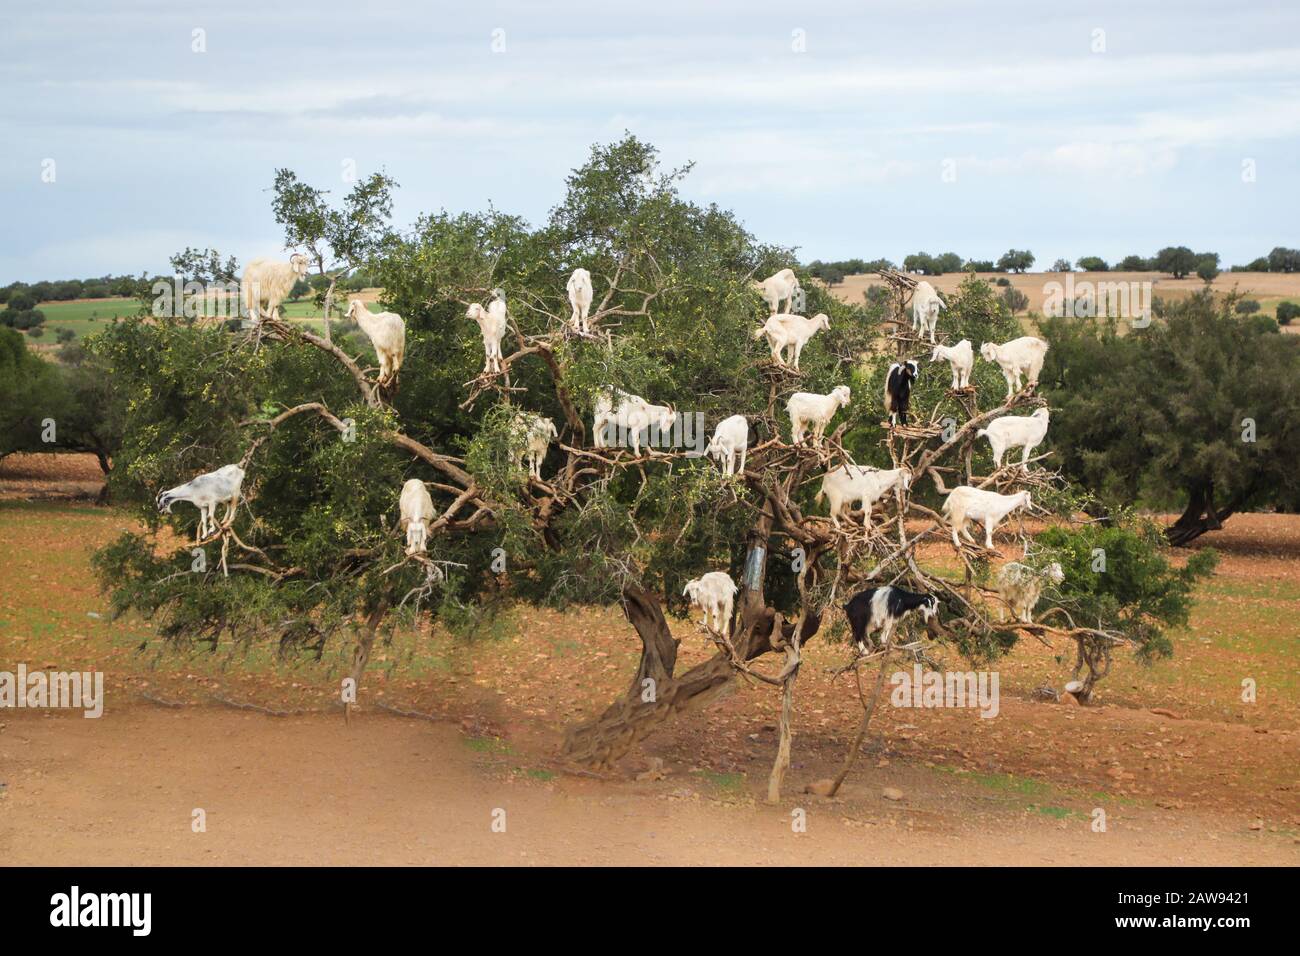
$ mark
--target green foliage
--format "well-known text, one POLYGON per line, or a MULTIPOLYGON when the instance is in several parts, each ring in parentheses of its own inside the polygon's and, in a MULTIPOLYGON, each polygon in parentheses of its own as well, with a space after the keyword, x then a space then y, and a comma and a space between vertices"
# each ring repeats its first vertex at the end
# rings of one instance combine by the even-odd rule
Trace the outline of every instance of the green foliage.
POLYGON ((1021 274, 1031 268, 1035 259, 1032 253, 1027 250, 1019 250, 1011 249, 1000 257, 996 264, 999 271, 1008 271, 1021 274))
POLYGON ((1197 582, 1211 574, 1218 560, 1212 549, 1201 549, 1190 556, 1182 568, 1173 567, 1166 556, 1163 534, 1158 526, 1147 520, 1114 525, 1089 524, 1073 528, 1054 525, 1036 537, 1036 546, 1043 549, 1038 563, 1059 562, 1064 572, 1064 582, 1054 586, 1053 602, 1068 610, 1075 625, 1119 631, 1135 643, 1140 660, 1171 656, 1173 650, 1167 630, 1187 626, 1197 582))
POLYGON ((0 328, 0 458, 19 450, 52 450, 41 441, 44 420, 49 417, 59 422, 67 403, 56 367, 28 351, 24 337, 12 329, 0 328))
POLYGON ((1288 301, 1284 301, 1278 304, 1276 311, 1276 319, 1279 325, 1288 325, 1298 316, 1300 316, 1300 304, 1288 301))
POLYGON ((1109 266, 1102 258, 1095 256, 1085 256, 1078 259, 1078 267, 1083 270, 1088 272, 1101 271, 1109 271, 1109 266))
POLYGON ((1110 504, 1142 503, 1154 507, 1181 506, 1191 495, 1211 489, 1219 502, 1233 509, 1300 506, 1300 340, 1268 334, 1267 330, 1235 316, 1230 305, 1202 292, 1169 306, 1158 302, 1152 326, 1120 336, 1114 323, 1064 317, 1045 320, 1041 332, 1052 343, 1040 382, 1053 410, 1052 431, 1066 476, 1110 504))
POLYGON ((1260 304, 1257 300, 1249 299, 1243 299, 1235 304, 1235 313, 1242 315, 1247 315, 1257 313, 1261 308, 1260 304))

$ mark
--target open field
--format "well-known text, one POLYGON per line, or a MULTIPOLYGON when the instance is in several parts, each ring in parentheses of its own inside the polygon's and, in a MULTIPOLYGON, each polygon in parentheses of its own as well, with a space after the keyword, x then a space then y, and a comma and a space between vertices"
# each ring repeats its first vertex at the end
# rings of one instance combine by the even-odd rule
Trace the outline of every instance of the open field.
MULTIPOLYGON (((1285 300, 1300 303, 1300 273, 1277 273, 1223 272, 1211 283, 1214 292, 1226 294, 1236 289, 1245 297, 1259 300, 1262 314, 1274 316, 1279 303, 1285 300)), ((1076 288, 1083 282, 1151 282, 1153 296, 1171 299, 1184 297, 1200 290, 1205 284, 1195 276, 1179 279, 1155 272, 1078 272, 1072 274, 1076 288)), ((991 284, 1000 278, 1008 279, 1014 287, 1029 297, 1028 311, 1042 313, 1049 283, 1056 282, 1064 287, 1069 273, 1052 272, 1017 274, 1004 273, 976 273, 991 284)), ((850 275, 830 290, 842 301, 859 304, 868 287, 885 284, 877 275, 850 275)), ((936 277, 923 277, 942 293, 955 292, 967 273, 951 273, 936 277)), ((1285 331, 1300 332, 1300 327, 1294 324, 1285 331)))
MULTIPOLYGON (((1069 651, 1026 640, 994 665, 1001 682, 1001 713, 987 721, 971 710, 879 709, 863 757, 838 800, 799 794, 805 783, 832 773, 853 735, 859 710, 853 685, 828 673, 848 652, 834 628, 809 644, 796 693, 802 701, 786 798, 778 808, 760 803, 775 742, 777 698, 769 687, 738 684, 723 701, 665 726, 605 778, 574 774, 553 759, 565 726, 597 713, 624 688, 635 663, 636 641, 618 611, 510 611, 470 639, 455 639, 437 628, 398 632, 371 657, 358 718, 347 728, 335 701, 351 650, 344 636, 321 656, 281 659, 267 647, 164 649, 149 622, 132 617, 111 624, 88 567, 90 551, 135 524, 125 513, 75 502, 0 502, 0 662, 42 668, 103 670, 108 700, 101 720, 21 709, 0 716, 0 855, 14 863, 950 863, 1206 863, 1232 865, 1300 862, 1300 691, 1295 664, 1300 642, 1300 516, 1242 515, 1204 542, 1222 552, 1221 569, 1201 589, 1191 628, 1174 635, 1175 658, 1145 668, 1122 654, 1089 708, 1036 702, 1033 689, 1065 680, 1069 651), (808 833, 792 834, 789 815, 796 806, 808 811, 808 833), (189 831, 194 806, 210 814, 207 834, 189 831), (488 828, 495 808, 508 811, 507 835, 488 828), (1258 703, 1241 703, 1241 680, 1258 683, 1258 703), (1090 832, 1095 808, 1107 813, 1107 833, 1090 832), (430 720, 397 717, 391 708, 426 715, 430 720), (902 791, 901 801, 882 798, 886 786, 902 791)), ((713 652, 689 621, 672 620, 684 669, 713 652)), ((950 555, 936 543, 919 556, 930 569, 942 569, 950 555)))
MULTIPOLYGON (((137 299, 123 297, 42 302, 37 306, 45 314, 45 334, 39 342, 40 346, 52 346, 58 329, 71 328, 78 340, 101 329, 114 318, 135 315, 141 306, 137 299)), ((305 320, 315 319, 314 326, 319 330, 321 311, 308 299, 284 304, 280 310, 286 318, 305 320)), ((341 300, 345 307, 348 298, 359 298, 373 306, 382 290, 366 289, 359 293, 343 293, 341 300)))

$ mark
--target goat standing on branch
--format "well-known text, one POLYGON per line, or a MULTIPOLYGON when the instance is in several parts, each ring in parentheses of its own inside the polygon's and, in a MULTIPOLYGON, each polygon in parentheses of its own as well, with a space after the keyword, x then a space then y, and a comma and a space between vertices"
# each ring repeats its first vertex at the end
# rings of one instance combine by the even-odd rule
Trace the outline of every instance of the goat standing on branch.
POLYGON ((476 322, 480 327, 485 353, 485 362, 483 374, 501 373, 502 369, 502 356, 501 341, 507 330, 507 309, 502 290, 494 290, 494 297, 486 309, 478 303, 471 304, 466 313, 466 317, 476 322))
POLYGON ((913 330, 922 338, 928 330, 930 343, 935 345, 935 330, 939 312, 943 307, 943 303, 933 286, 927 281, 922 280, 917 283, 912 299, 913 321, 913 330))
POLYGON ((692 604, 701 608, 705 614, 701 623, 707 628, 724 637, 729 636, 734 600, 738 587, 726 572, 707 572, 699 578, 687 582, 682 595, 689 596, 692 604))
POLYGON ((829 319, 825 313, 820 313, 811 318, 789 314, 779 314, 771 316, 764 325, 753 332, 753 337, 756 341, 766 336, 770 347, 773 362, 779 365, 789 365, 798 371, 802 349, 811 338, 821 329, 829 329, 829 319), (791 361, 786 363, 786 350, 790 353, 791 361))
POLYGON ((1023 447, 1021 468, 1027 468, 1029 459, 1034 449, 1044 440, 1049 425, 1050 411, 1046 408, 1039 408, 1029 416, 1004 416, 993 420, 984 428, 976 432, 977 437, 987 436, 992 449, 995 467, 1001 467, 1003 455, 1008 449, 1023 447))
POLYGON ((855 596, 843 606, 850 625, 852 639, 861 655, 868 654, 870 635, 877 631, 882 632, 877 646, 884 646, 888 644, 898 623, 914 611, 919 611, 927 624, 938 611, 938 600, 935 595, 913 592, 894 586, 884 586, 868 589, 855 596))
POLYGON ((404 527, 406 535, 406 548, 405 553, 409 556, 419 552, 425 552, 431 523, 436 515, 432 499, 424 483, 417 478, 407 479, 402 489, 399 501, 400 515, 400 526, 404 527))
POLYGON ((967 339, 963 339, 953 346, 935 345, 931 358, 932 362, 944 360, 949 362, 952 373, 952 381, 951 388, 955 391, 970 387, 970 378, 974 365, 974 356, 971 342, 967 339))
POLYGON ((820 444, 827 426, 838 409, 849 404, 851 397, 850 388, 846 385, 835 386, 830 394, 825 395, 813 393, 799 392, 794 393, 787 402, 787 412, 791 421, 791 444, 797 444, 805 438, 811 424, 814 444, 820 444))
POLYGON ((572 310, 570 323, 572 330, 586 336, 591 331, 588 317, 594 294, 590 271, 584 268, 576 268, 570 277, 566 287, 572 310))
POLYGON ((959 533, 974 545, 975 541, 965 527, 968 521, 983 522, 985 529, 985 548, 993 550, 993 533, 999 523, 1015 510, 1029 508, 1031 504, 1030 492, 1023 491, 1008 495, 964 485, 955 488, 949 493, 943 504, 943 513, 950 523, 954 547, 960 551, 959 533))
POLYGON ((870 518, 872 507, 887 491, 897 488, 906 491, 911 486, 911 472, 905 468, 885 470, 851 464, 845 464, 826 473, 815 499, 819 504, 823 497, 829 500, 830 517, 834 527, 839 528, 839 516, 846 513, 852 504, 859 501, 864 512, 863 521, 864 528, 870 527, 870 518))
POLYGON ((251 322, 256 326, 263 314, 273 319, 279 319, 279 305, 287 298, 297 281, 307 276, 311 260, 305 255, 295 252, 287 262, 264 258, 254 259, 246 265, 241 281, 241 289, 245 307, 251 322))
POLYGON ((346 314, 366 333, 376 351, 380 365, 378 382, 382 388, 396 380, 404 359, 405 335, 405 323, 398 314, 390 312, 372 313, 360 299, 354 299, 350 303, 346 314))
POLYGON ((886 380, 884 398, 884 405, 891 425, 907 425, 912 386, 919 373, 919 366, 916 361, 909 360, 890 365, 886 380))
POLYGON ((1059 586, 1064 580, 1063 567, 1055 561, 1041 571, 1019 562, 1009 562, 999 570, 996 581, 998 591, 1015 618, 1024 624, 1033 624, 1032 611, 1039 601, 1047 581, 1059 586))
POLYGON ((731 476, 736 473, 736 454, 740 455, 739 472, 744 475, 748 442, 748 421, 744 415, 733 415, 719 423, 712 438, 708 444, 706 452, 722 465, 724 475, 731 476))
POLYGON ((217 526, 214 517, 216 505, 224 502, 228 506, 222 524, 229 523, 235 512, 245 472, 239 465, 231 464, 211 472, 199 475, 189 482, 161 492, 156 500, 159 512, 170 514, 173 505, 178 502, 190 502, 198 508, 200 521, 196 533, 196 544, 216 531, 217 526))
POLYGON ((787 313, 793 310, 795 295, 801 290, 797 276, 792 269, 787 268, 781 270, 764 280, 753 284, 770 309, 771 315, 780 313, 780 303, 785 300, 787 313))
POLYGON ((541 481, 541 463, 545 459, 550 443, 559 436, 553 420, 532 413, 520 415, 516 422, 516 436, 522 446, 519 456, 520 467, 527 458, 530 476, 541 481))
POLYGON ((1000 345, 990 342, 983 343, 979 352, 986 361, 994 362, 1000 366, 1007 384, 1007 399, 1012 397, 1021 389, 1021 375, 1026 374, 1029 385, 1036 386, 1049 346, 1046 341, 1032 336, 1024 336, 1000 345))
MULTIPOLYGON (((594 408, 593 435, 595 447, 619 446, 629 441, 634 454, 640 455, 641 434, 653 427, 658 429, 661 434, 672 429, 677 417, 676 412, 669 406, 654 405, 639 396, 611 388, 604 391, 597 397, 594 408)), ((648 440, 653 440, 653 436, 647 435, 648 440)))

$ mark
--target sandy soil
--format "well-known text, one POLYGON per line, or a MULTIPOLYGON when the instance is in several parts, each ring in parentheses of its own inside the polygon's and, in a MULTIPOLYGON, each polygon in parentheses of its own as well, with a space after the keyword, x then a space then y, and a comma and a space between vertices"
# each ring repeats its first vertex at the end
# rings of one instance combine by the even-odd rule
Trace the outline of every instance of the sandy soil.
POLYGON ((94 454, 34 453, 15 453, 0 459, 0 500, 48 500, 95 499, 104 484, 104 476, 94 454))
POLYGON ((978 787, 912 767, 880 774, 909 794, 901 803, 881 799, 878 780, 855 782, 835 801, 795 795, 778 808, 756 804, 745 795, 719 796, 697 781, 613 782, 518 770, 518 755, 473 750, 453 727, 373 715, 346 728, 341 719, 319 716, 280 719, 205 708, 174 711, 131 706, 96 721, 64 716, 8 717, 0 748, 5 786, 0 797, 0 857, 14 865, 154 864, 622 864, 869 864, 873 865, 938 864, 1295 864, 1300 856, 1292 838, 1249 828, 1224 815, 1136 807, 1111 809, 1106 833, 1092 833, 1087 818, 1052 820, 1008 808, 978 787), (193 833, 194 809, 205 811, 206 832, 193 833), (791 826, 801 810, 807 827, 803 833, 791 826))

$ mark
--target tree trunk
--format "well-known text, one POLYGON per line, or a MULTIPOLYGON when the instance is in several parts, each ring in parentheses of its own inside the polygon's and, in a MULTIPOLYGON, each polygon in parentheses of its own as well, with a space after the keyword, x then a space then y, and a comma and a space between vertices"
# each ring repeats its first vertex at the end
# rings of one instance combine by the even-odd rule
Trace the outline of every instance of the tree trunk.
MULTIPOLYGON (((354 651, 353 667, 350 674, 353 684, 353 694, 359 694, 360 681, 368 662, 377 629, 388 609, 388 601, 382 600, 378 606, 369 613, 358 635, 358 641, 354 651)), ((345 721, 350 722, 352 703, 345 701, 344 706, 345 721)))
MULTIPOLYGON (((688 709, 705 705, 736 677, 736 670, 721 652, 678 677, 673 676, 677 642, 670 635, 657 598, 648 592, 629 589, 624 596, 624 609, 642 641, 642 657, 635 677, 627 692, 608 707, 597 719, 571 727, 560 752, 569 760, 607 770, 662 723, 688 709)), ((774 613, 766 608, 753 629, 746 632, 737 627, 742 642, 736 643, 738 653, 747 661, 770 652, 774 613)), ((810 610, 803 628, 802 643, 811 638, 818 630, 821 619, 810 610)), ((794 624, 783 625, 784 641, 793 637, 794 624)))
POLYGON ((1224 522, 1244 504, 1248 497, 1248 492, 1239 493, 1222 509, 1217 508, 1214 501, 1214 485, 1209 483, 1192 489, 1187 507, 1174 524, 1165 529, 1166 538, 1171 545, 1179 547, 1185 546, 1208 531, 1221 530, 1224 522))

